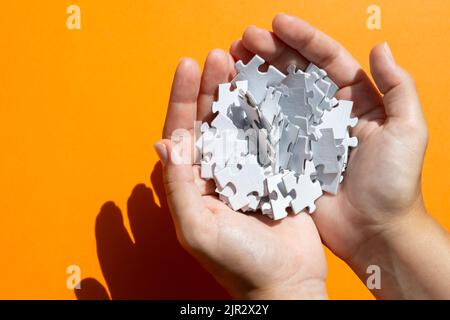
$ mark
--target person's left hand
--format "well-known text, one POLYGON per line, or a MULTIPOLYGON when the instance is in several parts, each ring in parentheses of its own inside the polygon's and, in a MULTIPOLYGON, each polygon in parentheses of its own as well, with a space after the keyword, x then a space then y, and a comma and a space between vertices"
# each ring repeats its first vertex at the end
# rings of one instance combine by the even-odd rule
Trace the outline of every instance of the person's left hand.
POLYGON ((220 50, 214 50, 208 55, 202 77, 196 62, 190 59, 182 59, 175 74, 163 133, 164 139, 155 144, 155 148, 164 166, 164 180, 167 198, 180 243, 212 274, 233 296, 243 298, 270 298, 281 299, 285 298, 322 299, 327 297, 325 286, 326 263, 320 237, 311 216, 306 213, 291 215, 281 221, 272 221, 260 214, 248 215, 233 211, 218 198, 212 185, 199 178, 199 168, 191 163, 187 164, 176 164, 174 160, 173 146, 170 139, 172 132, 177 129, 185 129, 192 137, 195 120, 205 121, 211 117, 211 106, 214 99, 218 84, 230 81, 234 74, 234 61, 230 55, 220 50))

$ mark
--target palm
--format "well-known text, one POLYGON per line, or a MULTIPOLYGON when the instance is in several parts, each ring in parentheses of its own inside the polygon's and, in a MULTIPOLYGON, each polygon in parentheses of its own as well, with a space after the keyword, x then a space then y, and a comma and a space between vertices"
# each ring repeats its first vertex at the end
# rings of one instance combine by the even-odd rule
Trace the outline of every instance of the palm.
POLYGON ((426 143, 421 137, 418 143, 420 128, 414 128, 402 117, 400 111, 392 111, 388 114, 383 103, 392 102, 400 105, 402 101, 395 101, 392 95, 386 94, 383 98, 361 67, 341 45, 315 28, 303 21, 283 15, 277 15, 273 22, 274 33, 255 27, 249 27, 245 32, 242 39, 233 44, 230 51, 235 58, 247 61, 255 53, 263 57, 266 61, 284 71, 288 65, 295 64, 302 69, 312 62, 325 69, 329 75, 341 88, 337 94, 338 99, 354 100, 354 113, 359 119, 358 125, 352 129, 352 134, 358 138, 360 144, 351 154, 343 182, 336 196, 324 194, 316 203, 318 209, 312 216, 318 228, 323 241, 337 254, 344 259, 350 257, 357 249, 359 244, 377 232, 377 226, 384 223, 389 212, 396 211, 396 206, 403 207, 410 205, 417 195, 418 190, 414 190, 409 182, 419 178, 421 159, 426 143))
POLYGON ((418 191, 412 190, 409 181, 416 179, 414 170, 409 170, 404 168, 411 168, 406 162, 413 162, 413 168, 420 166, 420 159, 416 155, 424 152, 415 147, 417 141, 411 136, 399 134, 391 130, 391 126, 383 120, 377 119, 370 119, 370 116, 363 116, 361 124, 354 129, 356 135, 363 138, 359 146, 350 156, 348 168, 345 174, 343 183, 337 196, 326 196, 318 202, 318 223, 322 224, 324 232, 331 235, 327 241, 340 256, 349 257, 354 253, 360 242, 365 240, 363 234, 367 237, 377 232, 376 227, 381 225, 390 218, 389 213, 407 205, 412 202, 418 191))
MULTIPOLYGON (((347 169, 344 175, 344 179, 336 196, 326 194, 317 201, 317 212, 314 219, 320 226, 321 233, 324 237, 327 244, 340 256, 346 257, 351 255, 361 241, 361 235, 367 230, 361 230, 360 227, 370 227, 379 223, 380 217, 376 214, 383 211, 380 206, 389 204, 390 202, 375 200, 380 198, 373 195, 384 195, 386 201, 390 194, 397 194, 392 190, 388 190, 389 186, 386 182, 400 170, 393 159, 388 156, 389 150, 395 149, 386 128, 383 117, 376 112, 360 116, 358 125, 352 131, 359 139, 359 147, 351 152, 347 169)), ((351 99, 351 97, 339 91, 337 96, 341 99, 351 99)), ((374 100, 371 110, 377 110, 378 101, 374 100)))
MULTIPOLYGON (((214 196, 203 196, 205 205, 211 213, 204 226, 209 230, 210 239, 214 244, 206 254, 214 259, 219 263, 234 277, 238 279, 240 284, 251 288, 257 286, 270 287, 277 283, 284 283, 291 279, 297 283, 310 279, 324 279, 326 271, 323 251, 317 230, 310 216, 304 213, 276 222, 262 216, 244 214, 235 212, 214 196), (263 278, 265 283, 260 283, 263 278)), ((228 283, 235 284, 237 281, 222 281, 226 287, 228 283)), ((236 288, 227 288, 232 292, 236 288)))

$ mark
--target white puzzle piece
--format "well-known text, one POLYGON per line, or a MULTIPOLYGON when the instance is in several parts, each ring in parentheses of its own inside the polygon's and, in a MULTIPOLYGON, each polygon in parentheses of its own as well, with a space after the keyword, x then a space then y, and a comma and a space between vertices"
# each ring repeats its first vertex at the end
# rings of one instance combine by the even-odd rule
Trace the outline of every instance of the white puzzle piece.
POLYGON ((310 213, 314 212, 316 208, 314 203, 322 194, 322 189, 319 181, 312 181, 311 177, 315 172, 314 164, 310 161, 307 161, 305 165, 305 173, 301 175, 297 178, 293 171, 290 172, 283 177, 283 181, 287 192, 289 193, 294 192, 291 203, 293 211, 297 214, 306 208, 308 208, 310 213))
POLYGON ((273 66, 269 66, 267 72, 262 72, 258 69, 266 62, 262 58, 256 55, 245 65, 242 61, 238 61, 235 66, 238 73, 231 83, 237 83, 238 81, 247 80, 248 82, 248 89, 253 95, 257 104, 260 104, 263 100, 266 94, 266 90, 268 86, 273 85, 279 85, 286 76, 281 72, 273 66))
POLYGON ((292 199, 291 195, 286 192, 282 178, 284 174, 279 174, 268 177, 266 180, 267 188, 269 195, 269 203, 262 207, 263 213, 268 214, 272 219, 277 220, 281 219, 287 216, 289 214, 286 210, 290 205, 292 199), (270 210, 270 212, 267 211, 270 210))
POLYGON ((250 204, 248 197, 249 194, 254 193, 260 196, 264 196, 264 185, 265 177, 263 169, 257 163, 244 163, 237 173, 229 167, 223 169, 215 172, 215 179, 220 188, 225 188, 228 184, 232 185, 236 192, 227 198, 233 210, 238 210, 250 204))
POLYGON ((212 112, 214 113, 218 112, 223 114, 227 114, 229 108, 233 105, 239 107, 239 102, 238 95, 240 91, 247 92, 248 85, 248 81, 236 81, 234 90, 231 91, 231 83, 227 83, 219 84, 218 95, 218 100, 212 103, 212 112))
POLYGON ((278 115, 280 111, 279 101, 281 97, 281 92, 277 91, 274 92, 275 89, 273 87, 269 87, 266 93, 266 96, 260 107, 262 118, 262 122, 265 128, 270 129, 272 126, 275 119, 278 115))
POLYGON ((329 111, 324 112, 322 119, 322 123, 316 126, 318 129, 322 129, 329 128, 333 129, 333 132, 335 139, 344 139, 349 126, 352 127, 356 126, 358 119, 356 118, 351 118, 351 114, 353 103, 352 101, 343 100, 339 100, 339 104, 335 107, 329 111))
POLYGON ((288 215, 289 207, 297 214, 308 207, 310 214, 315 210, 315 201, 325 192, 336 195, 348 162, 349 150, 357 146, 357 139, 349 135, 349 128, 356 126, 357 118, 350 117, 354 102, 336 99, 335 95, 339 88, 328 76, 326 71, 312 64, 307 67, 306 71, 298 70, 295 65, 288 66, 286 75, 272 66, 268 67, 267 72, 261 72, 260 67, 266 62, 256 54, 247 65, 240 61, 236 63, 237 75, 231 82, 219 85, 217 101, 213 102, 211 109, 215 116, 209 125, 205 123, 195 126, 195 162, 201 166, 201 178, 214 179, 218 196, 222 201, 234 210, 251 213, 257 211, 275 220, 282 219, 288 215))
POLYGON ((333 129, 328 128, 326 129, 321 130, 322 137, 317 141, 311 141, 311 147, 313 155, 313 160, 315 167, 320 165, 324 166, 323 171, 325 173, 335 173, 340 171, 339 161, 341 156, 345 154, 344 146, 341 145, 337 146, 334 137, 333 133, 333 129))
POLYGON ((292 144, 289 151, 292 155, 289 161, 289 166, 288 164, 289 169, 294 171, 299 174, 303 174, 304 172, 305 160, 312 160, 313 156, 309 146, 309 139, 305 136, 298 136, 296 143, 292 144))

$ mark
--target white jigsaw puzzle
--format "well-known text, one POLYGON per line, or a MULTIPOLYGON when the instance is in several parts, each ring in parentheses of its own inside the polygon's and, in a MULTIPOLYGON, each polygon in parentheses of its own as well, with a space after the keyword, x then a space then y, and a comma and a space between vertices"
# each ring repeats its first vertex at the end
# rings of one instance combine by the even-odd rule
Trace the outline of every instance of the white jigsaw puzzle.
POLYGON ((350 136, 349 129, 356 126, 358 119, 351 117, 353 102, 334 98, 339 88, 330 78, 326 71, 313 64, 309 65, 305 71, 299 70, 294 64, 288 67, 285 74, 270 65, 265 73, 259 70, 266 62, 256 54, 246 65, 240 60, 234 65, 238 73, 230 83, 219 84, 217 101, 213 102, 211 108, 214 118, 210 124, 204 123, 195 127, 195 162, 201 166, 201 178, 214 180, 219 199, 236 211, 249 212, 258 211, 276 221, 287 216, 290 207, 295 214, 307 209, 310 214, 316 209, 315 202, 324 192, 336 194, 343 179, 343 174, 348 163, 350 148, 357 147, 358 139, 350 136))

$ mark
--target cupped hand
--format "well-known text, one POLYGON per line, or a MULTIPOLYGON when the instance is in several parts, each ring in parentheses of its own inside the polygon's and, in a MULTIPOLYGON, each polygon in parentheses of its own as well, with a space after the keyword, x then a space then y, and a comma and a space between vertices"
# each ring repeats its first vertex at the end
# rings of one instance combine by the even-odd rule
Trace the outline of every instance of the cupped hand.
POLYGON ((351 260, 358 252, 364 243, 381 234, 403 217, 424 211, 420 185, 422 164, 428 137, 427 129, 412 77, 397 65, 387 44, 376 45, 370 54, 370 68, 376 87, 354 58, 340 44, 306 22, 294 17, 279 13, 273 20, 273 32, 250 26, 244 33, 242 39, 232 44, 230 51, 236 60, 242 59, 245 63, 255 53, 285 72, 288 65, 295 64, 303 70, 311 62, 326 70, 330 78, 336 82, 340 89, 337 93, 337 98, 354 101, 354 115, 359 118, 358 125, 352 129, 352 134, 358 138, 360 144, 351 153, 343 182, 337 195, 324 195, 316 202, 317 210, 312 216, 326 245, 336 254, 346 261, 351 260))
POLYGON ((263 216, 242 214, 233 211, 220 200, 214 192, 214 185, 199 178, 199 168, 190 161, 186 163, 177 160, 184 143, 176 144, 171 136, 174 131, 184 130, 192 138, 195 120, 205 121, 211 119, 211 105, 215 98, 218 84, 230 81, 234 75, 234 59, 228 54, 219 50, 214 50, 208 55, 202 76, 195 61, 184 58, 179 64, 174 77, 162 140, 155 144, 155 148, 164 166, 164 180, 167 198, 179 240, 183 245, 233 296, 243 298, 316 298, 321 299, 327 297, 325 288, 326 264, 320 237, 311 216, 303 213, 275 222, 263 216))

